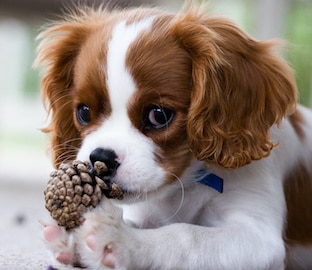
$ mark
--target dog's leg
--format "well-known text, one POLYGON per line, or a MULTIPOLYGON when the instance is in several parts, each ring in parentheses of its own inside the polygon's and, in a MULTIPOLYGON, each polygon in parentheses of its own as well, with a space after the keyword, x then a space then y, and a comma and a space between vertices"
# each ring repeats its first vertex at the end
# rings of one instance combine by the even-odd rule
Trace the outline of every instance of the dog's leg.
POLYGON ((122 211, 106 200, 102 210, 85 214, 86 221, 79 229, 76 235, 82 262, 92 269, 194 269, 269 269, 280 270, 284 268, 285 251, 283 242, 279 235, 270 232, 270 228, 258 223, 262 228, 250 226, 248 222, 231 222, 232 225, 211 228, 182 223, 173 224, 154 229, 139 229, 128 226, 122 219, 122 211))
MULTIPOLYGON (((120 261, 120 253, 126 255, 128 248, 116 247, 116 243, 127 242, 130 246, 133 242, 131 238, 131 234, 126 231, 132 228, 125 224, 122 218, 122 210, 118 207, 114 206, 109 200, 104 198, 100 208, 96 211, 85 214, 85 222, 77 232, 77 239, 75 240, 79 243, 79 250, 83 262, 92 269, 98 269, 115 268, 122 269, 120 261)), ((128 264, 124 264, 128 266, 124 269, 131 269, 128 264)))

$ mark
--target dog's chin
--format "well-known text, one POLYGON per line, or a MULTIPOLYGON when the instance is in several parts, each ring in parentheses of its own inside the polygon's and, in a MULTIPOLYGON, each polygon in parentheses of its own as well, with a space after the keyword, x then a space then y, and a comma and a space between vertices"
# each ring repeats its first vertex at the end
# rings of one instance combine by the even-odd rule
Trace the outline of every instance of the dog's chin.
POLYGON ((157 181, 155 180, 153 185, 149 185, 145 182, 147 181, 142 180, 141 183, 131 183, 131 181, 126 181, 119 177, 118 177, 111 179, 111 183, 115 183, 122 190, 123 194, 123 198, 119 201, 122 203, 134 203, 149 200, 156 197, 160 195, 161 192, 164 188, 167 185, 165 181, 160 181, 158 178, 158 183, 154 183, 157 181))
POLYGON ((150 197, 149 194, 150 193, 141 192, 127 191, 123 190, 123 198, 121 199, 111 199, 117 204, 133 204, 145 201, 146 199, 150 197))
POLYGON ((121 200, 117 200, 121 203, 125 203, 127 204, 140 202, 145 200, 147 196, 148 193, 137 192, 131 191, 132 192, 123 190, 124 194, 123 193, 123 198, 121 200))
POLYGON ((154 197, 158 195, 159 193, 160 188, 155 188, 157 189, 147 191, 135 190, 130 190, 124 189, 122 188, 123 193, 123 197, 120 201, 120 199, 114 200, 118 203, 125 204, 137 203, 140 202, 145 201, 154 197))
POLYGON ((152 196, 153 193, 157 193, 155 191, 143 192, 135 191, 131 191, 123 190, 123 196, 122 200, 119 200, 120 202, 125 203, 133 203, 140 202, 144 201, 151 196, 152 196))

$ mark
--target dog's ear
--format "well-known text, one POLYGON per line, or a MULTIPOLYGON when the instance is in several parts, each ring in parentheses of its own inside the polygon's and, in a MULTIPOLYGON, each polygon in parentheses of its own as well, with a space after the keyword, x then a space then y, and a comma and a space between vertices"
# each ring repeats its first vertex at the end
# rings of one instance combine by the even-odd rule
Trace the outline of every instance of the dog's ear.
POLYGON ((34 65, 36 67, 41 66, 45 69, 41 84, 42 97, 49 112, 51 117, 49 126, 43 129, 44 132, 51 133, 51 143, 54 165, 56 166, 65 160, 74 158, 77 151, 77 147, 81 144, 79 134, 74 124, 73 115, 73 98, 72 93, 74 69, 76 59, 82 44, 89 33, 90 22, 87 21, 87 14, 82 11, 79 15, 78 11, 75 15, 68 16, 67 19, 48 28, 37 37, 41 41, 38 47, 38 55, 34 65))
POLYGON ((177 17, 174 23, 173 31, 180 43, 190 54, 192 61, 192 70, 193 86, 187 124, 187 131, 192 150, 197 158, 212 164, 226 168, 237 168, 258 159, 268 156, 275 144, 270 139, 269 129, 274 124, 278 124, 285 115, 292 112, 296 104, 297 90, 292 72, 286 62, 277 56, 274 51, 277 43, 272 41, 264 42, 255 41, 232 23, 220 18, 210 17, 199 11, 191 10, 177 17))

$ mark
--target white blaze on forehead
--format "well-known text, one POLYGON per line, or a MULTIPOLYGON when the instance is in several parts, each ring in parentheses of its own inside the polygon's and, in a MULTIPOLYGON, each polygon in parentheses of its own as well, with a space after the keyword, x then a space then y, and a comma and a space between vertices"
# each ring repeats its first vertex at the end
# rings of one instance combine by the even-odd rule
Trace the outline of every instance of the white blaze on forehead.
POLYGON ((135 84, 131 76, 126 67, 126 58, 129 47, 133 41, 137 38, 142 31, 151 27, 153 21, 153 17, 149 17, 142 20, 126 26, 125 20, 116 25, 113 31, 111 40, 108 45, 107 64, 107 83, 113 114, 117 111, 120 112, 120 110, 126 110, 128 101, 131 96, 135 90, 135 84))
POLYGON ((118 23, 113 30, 111 39, 108 44, 107 63, 107 85, 112 111, 111 115, 103 121, 102 125, 98 129, 86 136, 80 149, 77 156, 78 160, 88 161, 90 153, 97 148, 111 149, 116 153, 117 159, 120 164, 113 180, 123 188, 129 191, 142 193, 157 189, 165 180, 166 171, 155 161, 155 152, 157 147, 152 140, 144 135, 132 125, 127 113, 127 104, 136 89, 135 83, 126 66, 126 60, 128 49, 132 42, 136 40, 143 31, 150 28, 153 22, 153 16, 140 21, 127 25, 125 21, 118 23))

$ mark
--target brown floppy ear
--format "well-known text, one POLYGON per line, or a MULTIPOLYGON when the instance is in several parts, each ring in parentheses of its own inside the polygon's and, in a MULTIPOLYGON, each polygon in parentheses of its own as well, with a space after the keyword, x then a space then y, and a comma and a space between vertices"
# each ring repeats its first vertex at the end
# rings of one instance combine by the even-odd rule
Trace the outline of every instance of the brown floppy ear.
POLYGON ((296 103, 297 90, 292 72, 287 63, 273 53, 278 42, 258 42, 252 39, 245 33, 229 21, 221 18, 209 17, 200 11, 190 9, 189 11, 177 17, 175 22, 173 31, 181 44, 189 53, 192 59, 193 85, 191 100, 187 124, 187 131, 192 150, 197 158, 211 164, 227 168, 237 168, 268 155, 276 142, 271 142, 269 130, 271 126, 280 122, 284 116, 293 111, 296 103))
POLYGON ((73 115, 72 92, 75 61, 81 46, 89 33, 89 24, 86 20, 87 16, 83 11, 79 14, 68 16, 68 19, 52 26, 38 36, 38 38, 41 42, 38 48, 38 55, 34 65, 36 67, 43 65, 45 69, 45 73, 41 83, 42 98, 46 105, 51 117, 49 126, 43 129, 44 132, 51 133, 51 144, 53 155, 53 161, 55 166, 64 161, 75 158, 79 146, 81 142, 79 134, 74 124, 73 115))

